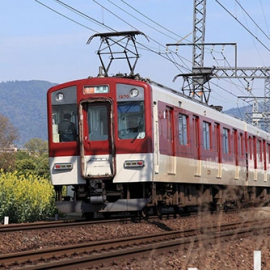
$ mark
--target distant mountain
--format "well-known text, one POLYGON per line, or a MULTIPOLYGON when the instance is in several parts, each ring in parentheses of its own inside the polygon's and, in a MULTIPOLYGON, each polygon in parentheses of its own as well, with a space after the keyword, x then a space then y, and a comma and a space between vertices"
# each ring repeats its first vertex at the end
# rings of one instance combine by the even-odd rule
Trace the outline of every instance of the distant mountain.
POLYGON ((232 108, 228 110, 227 110, 223 112, 234 117, 244 120, 246 120, 248 115, 252 116, 251 115, 252 111, 252 106, 250 105, 251 106, 246 106, 234 108, 232 108))
POLYGON ((22 147, 26 142, 33 138, 40 138, 47 141, 47 121, 46 94, 48 89, 56 84, 45 81, 33 80, 31 81, 9 81, 0 83, 0 113, 7 117, 14 127, 18 130, 20 138, 16 143, 17 147, 22 147))

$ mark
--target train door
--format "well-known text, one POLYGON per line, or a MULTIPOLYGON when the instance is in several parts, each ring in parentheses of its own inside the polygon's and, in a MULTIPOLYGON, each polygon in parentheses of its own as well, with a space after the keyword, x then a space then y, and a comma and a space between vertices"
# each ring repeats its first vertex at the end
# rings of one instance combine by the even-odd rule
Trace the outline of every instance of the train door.
POLYGON ((174 138, 174 123, 173 108, 166 106, 166 112, 165 110, 166 117, 167 141, 167 152, 169 160, 167 161, 169 162, 168 167, 168 173, 171 174, 175 174, 176 172, 176 159, 175 155, 174 138))
POLYGON ((199 121, 199 117, 195 116, 193 116, 192 120, 193 132, 194 150, 195 169, 195 175, 197 176, 201 176, 201 167, 200 150, 200 132, 199 121))
POLYGON ((95 100, 87 100, 80 103, 80 136, 81 162, 82 176, 88 178, 106 178, 114 176, 115 172, 115 158, 114 147, 113 116, 112 110, 113 110, 112 102, 108 99, 99 99, 95 100))

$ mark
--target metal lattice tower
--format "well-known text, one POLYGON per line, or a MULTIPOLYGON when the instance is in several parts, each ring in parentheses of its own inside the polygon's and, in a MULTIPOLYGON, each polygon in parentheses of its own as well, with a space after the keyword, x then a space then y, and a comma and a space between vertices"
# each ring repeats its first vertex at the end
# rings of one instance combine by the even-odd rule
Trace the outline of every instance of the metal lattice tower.
POLYGON ((270 80, 268 77, 266 80, 265 78, 264 95, 265 96, 264 103, 264 110, 265 114, 268 114, 264 117, 266 117, 265 122, 265 126, 264 130, 267 130, 265 131, 270 132, 270 80))
MULTIPOLYGON (((174 80, 179 77, 183 78, 182 92, 188 95, 192 98, 199 99, 208 105, 211 90, 209 81, 213 78, 225 78, 252 79, 265 79, 265 92, 264 97, 254 97, 253 109, 251 114, 252 124, 257 125, 264 123, 264 129, 270 131, 270 67, 237 67, 237 43, 205 43, 205 32, 206 10, 206 0, 194 0, 193 27, 193 43, 188 44, 186 43, 167 44, 167 46, 177 46, 190 45, 193 49, 192 72, 185 74, 179 74, 174 77, 174 80), (235 47, 235 62, 233 67, 204 67, 204 50, 207 45, 216 46, 224 46, 226 45, 235 47), (264 101, 264 107, 257 100, 262 98, 264 101), (259 109, 263 107, 263 109, 259 109)), ((246 99, 251 97, 241 97, 246 99)))
POLYGON ((206 0, 194 0, 194 4, 193 25, 193 59, 192 64, 193 62, 193 68, 198 67, 203 67, 204 65, 204 45, 203 45, 205 41, 205 28, 206 8, 206 0))

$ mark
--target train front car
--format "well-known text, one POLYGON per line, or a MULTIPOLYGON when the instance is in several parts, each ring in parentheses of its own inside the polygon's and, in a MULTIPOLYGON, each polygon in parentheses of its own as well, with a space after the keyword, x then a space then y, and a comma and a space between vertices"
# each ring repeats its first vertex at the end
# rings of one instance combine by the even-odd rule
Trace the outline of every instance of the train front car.
POLYGON ((55 188, 58 200, 61 200, 61 191, 63 186, 72 186, 74 193, 72 200, 82 202, 80 206, 85 215, 90 216, 99 211, 106 213, 125 211, 140 211, 148 202, 148 189, 152 180, 153 166, 153 140, 151 103, 151 87, 143 81, 117 77, 107 78, 100 77, 80 80, 52 87, 47 93, 48 107, 48 132, 51 181, 55 188))

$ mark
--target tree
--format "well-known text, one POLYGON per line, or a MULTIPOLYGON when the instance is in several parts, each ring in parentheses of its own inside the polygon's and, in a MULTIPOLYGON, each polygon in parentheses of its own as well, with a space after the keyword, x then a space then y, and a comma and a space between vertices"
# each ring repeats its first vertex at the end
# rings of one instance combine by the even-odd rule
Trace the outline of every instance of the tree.
POLYGON ((34 138, 25 143, 25 147, 29 152, 32 155, 37 157, 41 157, 43 154, 48 153, 48 145, 47 141, 43 141, 42 139, 38 138, 34 138))
POLYGON ((8 149, 13 145, 15 140, 18 139, 18 132, 15 127, 11 124, 8 118, 1 114, 0 115, 0 149, 3 150, 8 149))
POLYGON ((14 145, 14 141, 19 138, 18 133, 18 132, 15 127, 11 124, 8 118, 1 114, 0 115, 0 168, 1 168, 5 171, 11 171, 14 169, 15 165, 15 161, 14 154, 12 146, 14 145))
POLYGON ((18 151, 17 153, 16 164, 16 168, 17 170, 20 175, 26 175, 30 173, 37 175, 46 179, 49 179, 50 174, 49 170, 48 149, 47 141, 43 141, 42 139, 38 138, 34 138, 25 143, 24 147, 28 150, 26 151, 18 151))

